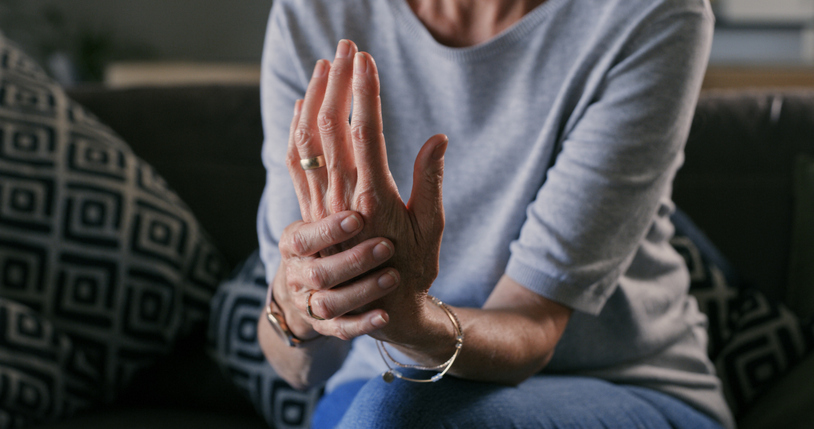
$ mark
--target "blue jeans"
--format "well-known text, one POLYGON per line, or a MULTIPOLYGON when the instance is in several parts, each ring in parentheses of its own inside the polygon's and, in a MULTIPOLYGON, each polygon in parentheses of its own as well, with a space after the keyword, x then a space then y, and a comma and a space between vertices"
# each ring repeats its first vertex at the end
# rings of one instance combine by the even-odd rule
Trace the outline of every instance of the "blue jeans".
POLYGON ((541 375, 533 377, 515 387, 468 381, 448 376, 438 382, 422 384, 396 380, 389 385, 378 377, 369 381, 363 380, 342 385, 321 400, 313 417, 312 428, 464 428, 468 429, 493 428, 629 428, 721 429, 717 422, 679 400, 665 394, 641 387, 614 384, 598 379, 582 377, 541 375))

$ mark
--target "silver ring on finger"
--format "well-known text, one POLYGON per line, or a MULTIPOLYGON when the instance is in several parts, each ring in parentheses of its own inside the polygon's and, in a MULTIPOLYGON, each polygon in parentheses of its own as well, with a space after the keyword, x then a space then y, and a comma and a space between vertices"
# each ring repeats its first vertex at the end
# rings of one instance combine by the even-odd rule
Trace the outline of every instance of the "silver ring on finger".
POLYGON ((308 294, 306 300, 306 312, 309 317, 315 320, 322 321, 327 320, 323 318, 316 315, 312 312, 311 302, 311 298, 314 292, 312 289, 308 294))
POLYGON ((315 157, 309 158, 305 158, 300 160, 300 164, 302 169, 307 171, 308 170, 312 170, 324 167, 326 164, 325 159, 323 155, 320 155, 315 157))

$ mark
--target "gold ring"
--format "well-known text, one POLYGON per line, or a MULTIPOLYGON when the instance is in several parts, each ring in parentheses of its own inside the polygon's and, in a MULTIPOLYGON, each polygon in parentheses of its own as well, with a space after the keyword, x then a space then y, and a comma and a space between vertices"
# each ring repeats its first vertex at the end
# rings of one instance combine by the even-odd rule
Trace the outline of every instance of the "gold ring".
POLYGON ((326 164, 324 156, 320 155, 312 158, 302 159, 301 158, 300 163, 303 170, 312 170, 320 168, 325 166, 326 164))
POLYGON ((325 319, 316 315, 312 312, 311 303, 310 304, 311 298, 311 297, 314 292, 312 289, 308 294, 306 301, 306 311, 307 315, 313 319, 320 321, 323 321, 327 319, 325 319))

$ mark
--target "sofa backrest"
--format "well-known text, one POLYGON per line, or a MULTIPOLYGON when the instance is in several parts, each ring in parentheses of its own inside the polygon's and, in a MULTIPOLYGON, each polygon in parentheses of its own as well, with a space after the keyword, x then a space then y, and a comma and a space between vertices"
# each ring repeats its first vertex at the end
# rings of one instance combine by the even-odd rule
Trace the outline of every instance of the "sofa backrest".
POLYGON ((677 205, 689 214, 730 261, 743 278, 776 299, 784 296, 788 266, 793 204, 793 169, 795 157, 802 152, 814 156, 814 91, 793 91, 753 90, 749 91, 713 91, 702 93, 687 144, 685 164, 677 175, 674 187, 674 199, 677 205))
POLYGON ((250 86, 152 87, 113 90, 98 86, 74 88, 68 91, 69 95, 115 131, 127 142, 137 155, 152 165, 190 208, 233 266, 257 248, 256 227, 256 211, 265 180, 265 172, 261 162, 262 130, 260 115, 259 87, 250 86))
MULTIPOLYGON (((791 230, 793 161, 797 153, 814 154, 814 91, 752 91, 704 92, 699 102, 686 150, 685 164, 678 173, 674 188, 674 200, 706 233, 743 276, 775 298, 783 297, 791 230)), ((255 234, 255 213, 264 182, 264 172, 260 159, 262 135, 258 86, 209 86, 205 87, 175 87, 110 90, 99 87, 73 89, 68 93, 123 137, 140 157, 151 163, 190 207, 234 264, 246 256, 258 245, 255 234)))

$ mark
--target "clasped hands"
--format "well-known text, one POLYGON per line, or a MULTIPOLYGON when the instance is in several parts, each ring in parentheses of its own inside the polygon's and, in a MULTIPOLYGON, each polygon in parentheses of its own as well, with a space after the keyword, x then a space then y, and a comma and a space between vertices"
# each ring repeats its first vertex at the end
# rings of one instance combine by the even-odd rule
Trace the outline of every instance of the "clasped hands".
POLYGON ((287 226, 280 239, 281 265, 272 285, 274 298, 284 310, 290 328, 295 335, 305 340, 322 335, 348 340, 365 334, 396 343, 405 341, 430 309, 425 295, 438 273, 439 253, 444 224, 441 189, 447 137, 437 134, 425 142, 415 159, 412 192, 407 205, 401 198, 388 166, 383 130, 378 72, 373 57, 360 51, 351 41, 341 40, 334 61, 321 60, 317 62, 304 99, 296 101, 288 145, 287 166, 294 184, 303 220, 287 226), (321 156, 325 158, 325 167, 304 171, 299 160, 321 156), (309 303, 312 314, 326 320, 318 320, 305 314, 309 303))

